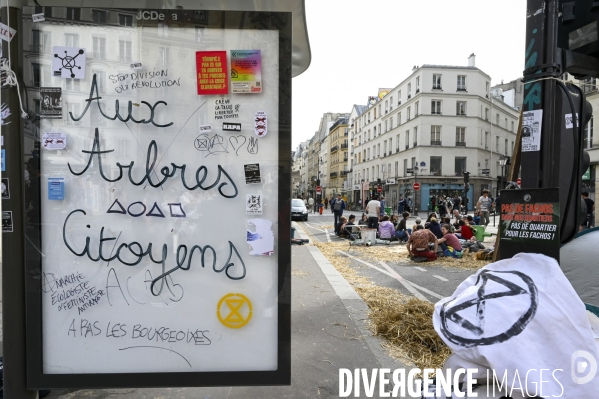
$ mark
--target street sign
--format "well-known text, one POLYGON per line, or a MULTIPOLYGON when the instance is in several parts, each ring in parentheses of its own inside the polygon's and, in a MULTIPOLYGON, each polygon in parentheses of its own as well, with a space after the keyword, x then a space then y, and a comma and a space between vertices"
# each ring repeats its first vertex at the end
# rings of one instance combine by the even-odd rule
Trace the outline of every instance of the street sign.
POLYGON ((517 181, 517 183, 520 187, 521 183, 521 178, 518 178, 517 181))
POLYGON ((377 187, 377 192, 380 193, 382 192, 382 187, 380 186, 377 187))
POLYGON ((412 168, 408 168, 406 172, 409 173, 413 173, 414 172, 412 168))
POLYGON ((490 174, 490 169, 482 169, 482 173, 484 174, 488 174, 486 175, 490 174))
POLYGON ((416 182, 413 184, 413 188, 416 192, 417 191, 420 189, 420 183, 416 182))
POLYGON ((321 186, 316 186, 316 193, 321 193, 322 191, 322 190, 321 186))

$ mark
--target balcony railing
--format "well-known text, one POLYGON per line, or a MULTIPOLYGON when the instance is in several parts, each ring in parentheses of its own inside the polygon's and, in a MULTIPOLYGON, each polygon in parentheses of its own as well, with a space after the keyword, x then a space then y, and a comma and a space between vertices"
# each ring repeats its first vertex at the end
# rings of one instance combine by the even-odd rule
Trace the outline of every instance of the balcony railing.
POLYGON ((466 147, 466 142, 460 141, 456 141, 456 147, 466 147))
POLYGON ((340 172, 341 177, 342 176, 346 176, 350 171, 344 170, 340 172))
POLYGON ((336 152, 339 148, 338 146, 333 146, 331 149, 331 153, 332 153, 336 152))
POLYGON ((441 146, 442 144, 443 143, 439 140, 432 140, 431 143, 431 145, 437 146, 441 146))
POLYGON ((336 177, 338 176, 338 172, 331 172, 330 175, 331 178, 336 177))
POLYGON ((346 149, 348 148, 348 144, 341 144, 340 148, 342 149, 346 149))
POLYGON ((442 86, 440 85, 433 85, 433 90, 442 90, 442 86))
POLYGON ((29 47, 29 51, 37 53, 45 53, 46 51, 46 46, 42 44, 30 44, 29 47))

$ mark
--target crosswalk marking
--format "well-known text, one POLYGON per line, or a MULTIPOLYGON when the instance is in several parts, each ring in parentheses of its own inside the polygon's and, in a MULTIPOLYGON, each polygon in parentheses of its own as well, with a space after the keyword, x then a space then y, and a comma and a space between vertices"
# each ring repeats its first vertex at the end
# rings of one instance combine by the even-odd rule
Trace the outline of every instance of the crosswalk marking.
POLYGON ((440 280, 445 282, 449 280, 441 276, 437 275, 434 275, 432 276, 440 280))
POLYGON ((414 267, 414 268, 423 272, 426 272, 427 270, 421 267, 414 267))

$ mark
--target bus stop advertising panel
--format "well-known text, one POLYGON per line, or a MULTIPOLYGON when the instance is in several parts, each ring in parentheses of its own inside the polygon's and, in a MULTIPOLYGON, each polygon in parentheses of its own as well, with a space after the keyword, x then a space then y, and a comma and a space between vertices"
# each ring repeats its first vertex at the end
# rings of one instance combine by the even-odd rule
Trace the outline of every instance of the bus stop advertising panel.
POLYGON ((53 7, 50 17, 33 19, 34 8, 24 7, 22 36, 23 46, 25 79, 33 84, 26 90, 37 106, 40 119, 26 123, 24 149, 28 180, 26 188, 26 280, 28 384, 30 388, 157 386, 270 385, 290 383, 290 203, 291 13, 166 10, 126 10, 53 7))

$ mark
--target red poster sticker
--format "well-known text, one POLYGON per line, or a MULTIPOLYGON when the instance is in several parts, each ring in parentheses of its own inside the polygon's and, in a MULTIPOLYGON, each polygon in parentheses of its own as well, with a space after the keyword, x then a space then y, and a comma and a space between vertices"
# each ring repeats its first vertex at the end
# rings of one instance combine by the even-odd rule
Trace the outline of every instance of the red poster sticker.
POLYGON ((198 95, 228 94, 227 58, 226 51, 198 51, 196 54, 197 78, 197 83, 198 95))

